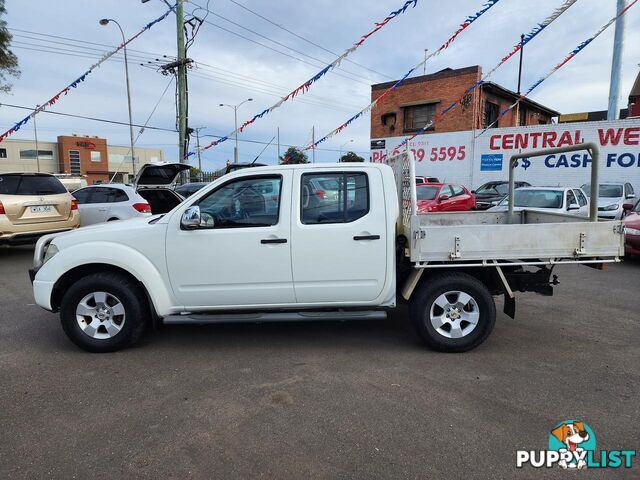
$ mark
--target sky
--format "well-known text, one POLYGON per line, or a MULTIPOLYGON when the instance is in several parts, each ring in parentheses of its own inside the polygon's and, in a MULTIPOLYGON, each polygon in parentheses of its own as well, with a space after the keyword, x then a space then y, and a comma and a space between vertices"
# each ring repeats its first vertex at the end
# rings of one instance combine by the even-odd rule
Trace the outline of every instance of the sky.
MULTIPOLYGON (((320 71, 386 15, 401 6, 405 0, 307 0, 197 0, 185 2, 185 12, 203 18, 207 4, 210 11, 187 54, 195 63, 189 71, 189 126, 200 127, 202 145, 213 139, 205 135, 225 135, 234 130, 233 110, 218 104, 235 104, 253 98, 238 109, 238 122, 247 120, 320 71), (242 4, 260 15, 249 13, 242 4)), ((246 129, 239 137, 239 161, 253 161, 271 140, 258 162, 277 163, 276 133, 279 127, 282 154, 288 145, 304 146, 310 142, 312 127, 319 139, 370 103, 370 85, 399 78, 424 57, 424 50, 435 51, 456 29, 461 20, 480 9, 484 0, 418 0, 417 6, 393 20, 350 56, 349 60, 314 84, 307 94, 297 97, 246 129)), ((117 25, 98 25, 101 18, 117 19, 128 38, 168 9, 162 0, 151 0, 144 4, 137 0, 6 0, 8 27, 14 36, 12 49, 18 57, 22 73, 9 94, 0 93, 0 103, 32 107, 47 100, 80 75, 105 52, 122 40, 117 25)), ((427 63, 426 73, 480 64, 487 72, 519 41, 520 33, 527 32, 565 0, 502 0, 460 35, 450 47, 427 63)), ((134 123, 175 130, 175 92, 171 77, 159 73, 157 66, 176 56, 176 22, 173 14, 128 45, 134 123)), ((564 113, 607 109, 614 26, 535 90, 529 98, 564 113)), ((615 15, 615 0, 580 0, 525 48, 522 85, 527 88, 615 15)), ((127 104, 123 57, 119 55, 101 65, 86 81, 50 109, 55 111, 127 122, 127 104)), ((84 134, 105 137, 111 145, 129 145, 129 127, 41 113, 37 118, 38 139, 55 141, 57 135, 84 134)), ((336 162, 340 150, 353 150, 368 159, 370 120, 366 115, 316 150, 316 162, 336 162)), ((640 4, 626 14, 626 33, 620 96, 621 108, 626 107, 628 94, 640 67, 640 4)), ((177 132, 146 129, 135 145, 163 148, 167 160, 177 160, 177 132)), ((218 169, 234 156, 232 140, 202 152, 203 171, 218 169)), ((515 91, 518 65, 516 55, 490 79, 515 91)), ((1 105, 0 126, 4 132, 29 112, 1 105)), ((11 138, 34 138, 31 122, 11 138)))

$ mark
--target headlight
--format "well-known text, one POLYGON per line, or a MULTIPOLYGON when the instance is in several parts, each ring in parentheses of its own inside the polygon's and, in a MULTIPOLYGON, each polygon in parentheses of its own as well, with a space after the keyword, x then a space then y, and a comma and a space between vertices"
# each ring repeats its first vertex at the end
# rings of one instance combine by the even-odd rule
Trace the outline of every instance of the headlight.
POLYGON ((46 250, 43 260, 43 265, 47 263, 47 261, 54 257, 59 251, 59 249, 53 244, 49 244, 46 250))
POLYGON ((620 205, 616 204, 612 204, 604 207, 599 207, 598 210, 601 211, 613 211, 618 209, 620 205))
POLYGON ((640 229, 625 227, 625 233, 631 235, 635 235, 640 236, 640 229))

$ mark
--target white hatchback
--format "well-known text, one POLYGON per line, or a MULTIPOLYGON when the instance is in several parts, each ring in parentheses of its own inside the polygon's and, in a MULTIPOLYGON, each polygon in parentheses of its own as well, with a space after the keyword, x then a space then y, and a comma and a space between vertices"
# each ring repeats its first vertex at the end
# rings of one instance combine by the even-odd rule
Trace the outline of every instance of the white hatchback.
POLYGON ((85 226, 115 220, 123 220, 144 215, 151 216, 151 208, 148 202, 136 192, 135 188, 129 185, 121 184, 106 184, 102 185, 94 185, 79 189, 72 194, 77 199, 80 216, 80 225, 85 226))
MULTIPOLYGON (((579 188, 557 187, 521 187, 514 190, 514 206, 516 209, 541 210, 546 212, 570 214, 587 217, 589 214, 589 201, 583 190, 579 188)), ((488 211, 506 211, 508 208, 508 194, 498 205, 489 209, 488 211)))

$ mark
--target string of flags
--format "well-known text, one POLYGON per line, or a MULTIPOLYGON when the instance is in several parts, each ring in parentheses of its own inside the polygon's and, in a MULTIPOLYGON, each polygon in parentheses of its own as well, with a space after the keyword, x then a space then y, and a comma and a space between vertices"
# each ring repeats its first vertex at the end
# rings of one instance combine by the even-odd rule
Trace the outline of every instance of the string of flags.
POLYGON ((468 88, 464 92, 460 97, 438 113, 426 125, 415 132, 409 137, 404 139, 393 151, 396 151, 413 139, 427 131, 445 115, 461 102, 477 88, 486 82, 488 78, 533 39, 571 7, 578 0, 565 0, 565 2, 543 21, 535 25, 530 32, 524 35, 520 42, 515 45, 500 61, 479 80, 475 82, 468 88))
POLYGON ((32 118, 39 113, 43 111, 48 107, 55 105, 60 99, 85 81, 87 76, 92 73, 95 69, 122 49, 156 24, 164 20, 176 7, 175 4, 161 16, 147 24, 136 34, 111 51, 106 53, 84 73, 48 100, 35 109, 27 116, 18 122, 11 128, 5 132, 0 137, 0 143, 9 136, 18 131, 32 118))
MULTIPOLYGON (((282 98, 276 103, 260 112, 250 119, 246 121, 236 130, 200 148, 200 151, 204 151, 232 138, 236 133, 242 133, 245 128, 281 106, 284 103, 295 98, 298 95, 307 93, 313 83, 318 81, 322 77, 340 65, 343 60, 357 49, 364 44, 366 40, 380 30, 392 20, 407 11, 409 7, 416 7, 418 0, 406 0, 400 8, 392 12, 380 22, 376 22, 374 28, 366 34, 362 35, 358 41, 341 55, 313 76, 290 92, 289 94, 282 98)), ((188 152, 187 157, 193 156, 197 152, 188 152)), ((491 1, 496 2, 499 0, 492 0, 491 1)))
POLYGON ((334 130, 318 140, 314 143, 304 148, 305 151, 315 148, 322 143, 336 135, 346 128, 354 121, 369 112, 378 102, 384 98, 404 82, 412 73, 420 68, 424 65, 432 58, 440 53, 451 45, 461 33, 497 3, 500 0, 490 0, 484 4, 482 9, 470 16, 466 17, 453 34, 435 51, 430 54, 423 60, 407 72, 403 77, 398 80, 390 87, 386 90, 365 108, 350 118, 334 130))
POLYGON ((559 63, 555 66, 545 75, 532 84, 527 91, 523 94, 511 105, 501 112, 496 120, 482 130, 475 138, 477 138, 483 134, 494 125, 505 115, 514 108, 536 88, 552 75, 565 65, 583 50, 609 27, 620 17, 626 13, 635 4, 640 0, 632 0, 630 3, 608 22, 604 25, 592 36, 581 43, 575 48, 559 63))

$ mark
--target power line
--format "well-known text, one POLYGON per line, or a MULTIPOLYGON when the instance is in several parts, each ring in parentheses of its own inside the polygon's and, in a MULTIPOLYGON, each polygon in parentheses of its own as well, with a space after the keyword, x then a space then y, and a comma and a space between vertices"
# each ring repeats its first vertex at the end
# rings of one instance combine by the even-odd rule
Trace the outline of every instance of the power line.
MULTIPOLYGON (((312 66, 315 68, 319 68, 320 66, 295 56, 269 46, 250 38, 207 20, 204 22, 224 31, 248 41, 256 44, 280 54, 286 56, 295 60, 312 66)), ((366 85, 370 87, 371 84, 352 77, 339 72, 334 72, 335 75, 345 78, 358 83, 366 85)), ((326 66, 325 62, 322 66, 326 66)))
MULTIPOLYGON (((259 37, 267 40, 303 56, 326 65, 331 62, 320 59, 293 48, 289 46, 244 26, 241 24, 209 10, 204 8, 193 2, 190 3, 201 9, 205 10, 215 16, 231 24, 249 32, 259 37)), ((347 70, 341 67, 336 67, 336 69, 353 76, 359 77, 358 74, 347 70)), ((338 57, 340 55, 334 54, 338 57)))
MULTIPOLYGON (((228 0, 243 9, 264 20, 269 23, 301 40, 318 48, 334 56, 339 56, 339 54, 332 51, 288 29, 257 12, 234 0, 228 0)), ((360 67, 387 79, 393 80, 394 78, 363 65, 350 59, 346 59, 347 62, 360 67)))
MULTIPOLYGON (((43 110, 41 113, 56 115, 93 121, 111 124, 129 126, 129 123, 115 120, 100 118, 47 110, 43 110)), ((168 132, 173 133, 177 133, 177 130, 168 128, 136 124, 131 125, 135 127, 168 132)), ((5 103, 0 103, 0 107, 7 107, 25 110, 33 111, 33 107, 30 107, 5 103)), ((264 145, 269 142, 239 138, 240 142, 250 143, 264 145)), ((316 150, 321 151, 340 152, 336 149, 322 148, 316 148, 316 150)), ((222 135, 202 135, 203 137, 222 138, 222 135)), ((282 146, 290 147, 294 147, 297 145, 293 145, 281 143, 282 146)), ((364 153, 368 154, 370 152, 356 151, 356 153, 364 153)))

